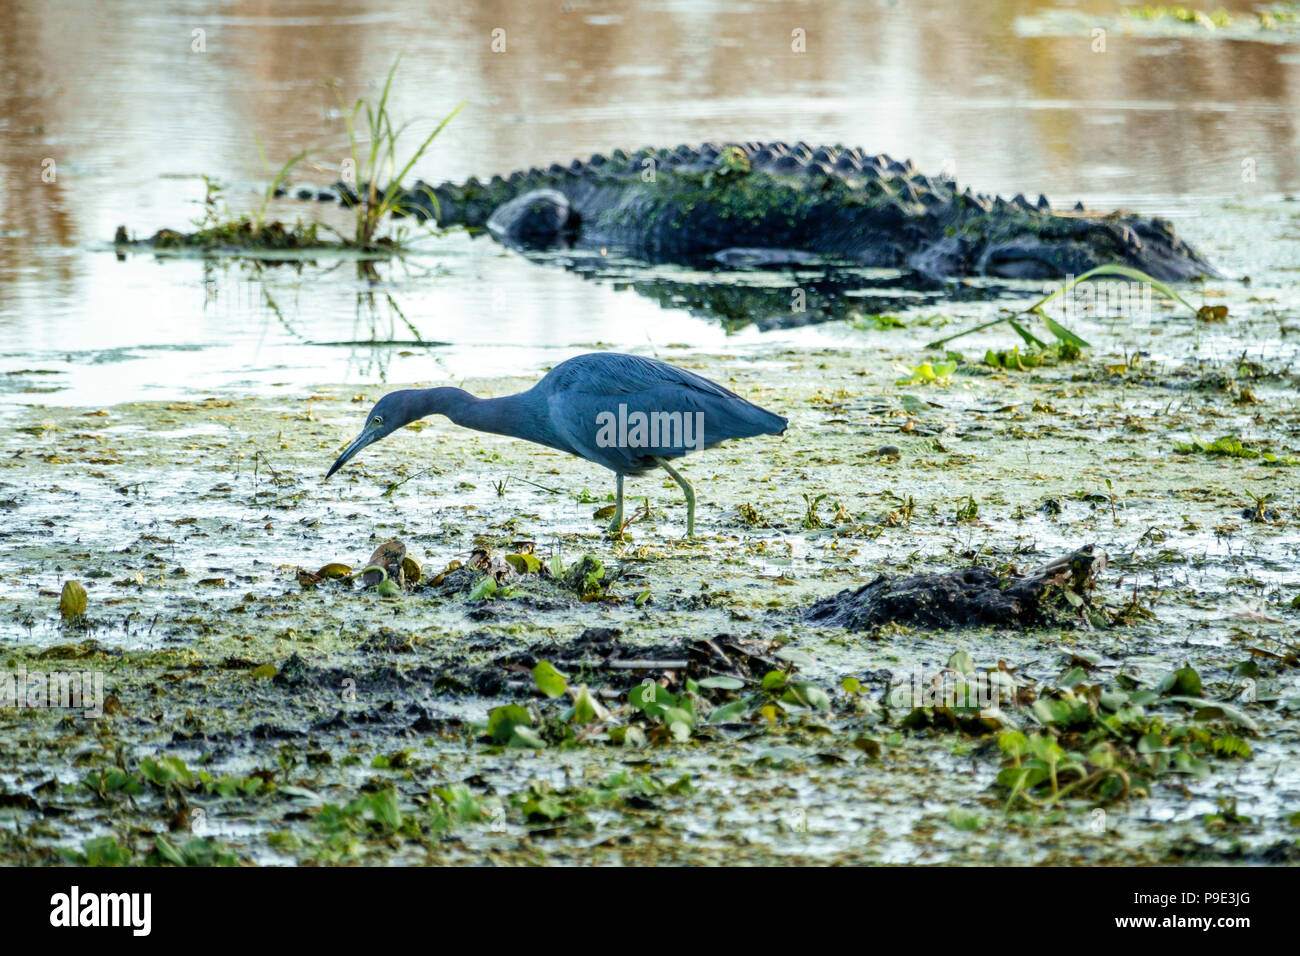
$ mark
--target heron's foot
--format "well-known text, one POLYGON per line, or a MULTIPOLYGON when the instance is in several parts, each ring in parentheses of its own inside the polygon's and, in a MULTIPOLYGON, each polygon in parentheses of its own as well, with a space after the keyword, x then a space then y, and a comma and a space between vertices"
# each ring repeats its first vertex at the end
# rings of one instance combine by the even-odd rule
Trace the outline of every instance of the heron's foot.
POLYGON ((618 508, 611 521, 607 527, 607 531, 613 534, 619 533, 623 530, 624 522, 622 509, 618 508))

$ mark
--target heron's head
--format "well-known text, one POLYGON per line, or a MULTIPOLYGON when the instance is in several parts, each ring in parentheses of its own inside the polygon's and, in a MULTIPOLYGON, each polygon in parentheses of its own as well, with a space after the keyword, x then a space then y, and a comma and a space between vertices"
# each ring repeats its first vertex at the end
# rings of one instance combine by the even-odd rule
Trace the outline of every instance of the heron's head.
POLYGON ((372 408, 361 432, 347 447, 332 465, 326 475, 325 481, 361 450, 421 417, 413 400, 417 390, 401 390, 385 395, 372 408))

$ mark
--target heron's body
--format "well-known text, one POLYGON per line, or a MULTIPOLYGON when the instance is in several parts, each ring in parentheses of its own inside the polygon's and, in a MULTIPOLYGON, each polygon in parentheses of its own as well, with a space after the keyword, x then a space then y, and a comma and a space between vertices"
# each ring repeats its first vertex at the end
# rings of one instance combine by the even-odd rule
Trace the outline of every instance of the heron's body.
POLYGON ((528 391, 497 398, 479 398, 457 388, 411 389, 388 394, 375 405, 363 431, 329 470, 327 478, 362 448, 410 422, 439 413, 455 423, 472 429, 520 438, 572 454, 615 471, 617 478, 616 514, 611 528, 621 527, 623 478, 663 467, 684 489, 688 506, 688 534, 693 534, 694 489, 668 462, 730 439, 783 433, 787 420, 759 407, 702 376, 653 359, 618 353, 589 353, 561 362, 528 391))

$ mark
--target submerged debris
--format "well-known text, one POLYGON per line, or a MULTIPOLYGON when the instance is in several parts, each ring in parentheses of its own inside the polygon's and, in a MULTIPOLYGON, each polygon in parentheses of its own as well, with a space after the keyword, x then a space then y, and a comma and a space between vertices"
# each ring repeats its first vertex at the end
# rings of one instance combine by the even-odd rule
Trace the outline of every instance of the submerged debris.
POLYGON ((395 539, 384 542, 375 549, 360 576, 364 587, 374 587, 385 582, 394 582, 398 588, 410 588, 419 582, 422 570, 419 564, 407 554, 407 549, 403 542, 395 539))
POLYGON ((1051 621, 1068 608, 1079 611, 1089 605, 1096 574, 1105 569, 1106 554, 1090 545, 1058 558, 1026 576, 1012 571, 1002 575, 979 566, 949 572, 901 577, 882 575, 860 588, 846 590, 814 603, 805 614, 809 621, 858 631, 892 622, 934 629, 946 629, 983 625, 1024 627, 1051 621))

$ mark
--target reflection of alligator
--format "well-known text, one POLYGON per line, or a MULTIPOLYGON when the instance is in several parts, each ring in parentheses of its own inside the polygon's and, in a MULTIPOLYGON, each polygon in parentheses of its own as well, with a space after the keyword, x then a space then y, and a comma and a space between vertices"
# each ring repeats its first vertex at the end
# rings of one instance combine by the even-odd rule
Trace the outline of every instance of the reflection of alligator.
POLYGON ((907 269, 931 279, 980 274, 1016 278, 1048 278, 1080 273, 1104 263, 1126 264, 1164 280, 1183 280, 1214 272, 1207 262, 1175 236, 1167 221, 1123 213, 1053 212, 1044 197, 1032 204, 1019 195, 1010 201, 960 192, 953 179, 921 175, 909 164, 840 147, 750 143, 613 153, 561 166, 434 187, 419 183, 402 197, 405 212, 449 226, 487 227, 498 240, 526 250, 570 246, 588 249, 611 248, 645 261, 724 265, 799 261, 808 255, 839 257, 861 265, 907 269))
MULTIPOLYGON (((528 253, 530 260, 543 264, 558 264, 582 278, 632 291, 670 309, 679 309, 720 324, 729 333, 752 325, 760 330, 783 329, 909 309, 939 303, 946 295, 939 292, 900 288, 896 271, 871 276, 868 270, 826 263, 819 268, 808 265, 738 270, 695 270, 672 265, 649 268, 632 260, 573 251, 561 253, 528 253)), ((1006 291, 1000 286, 985 285, 956 288, 947 293, 965 299, 987 299, 1006 291)))

